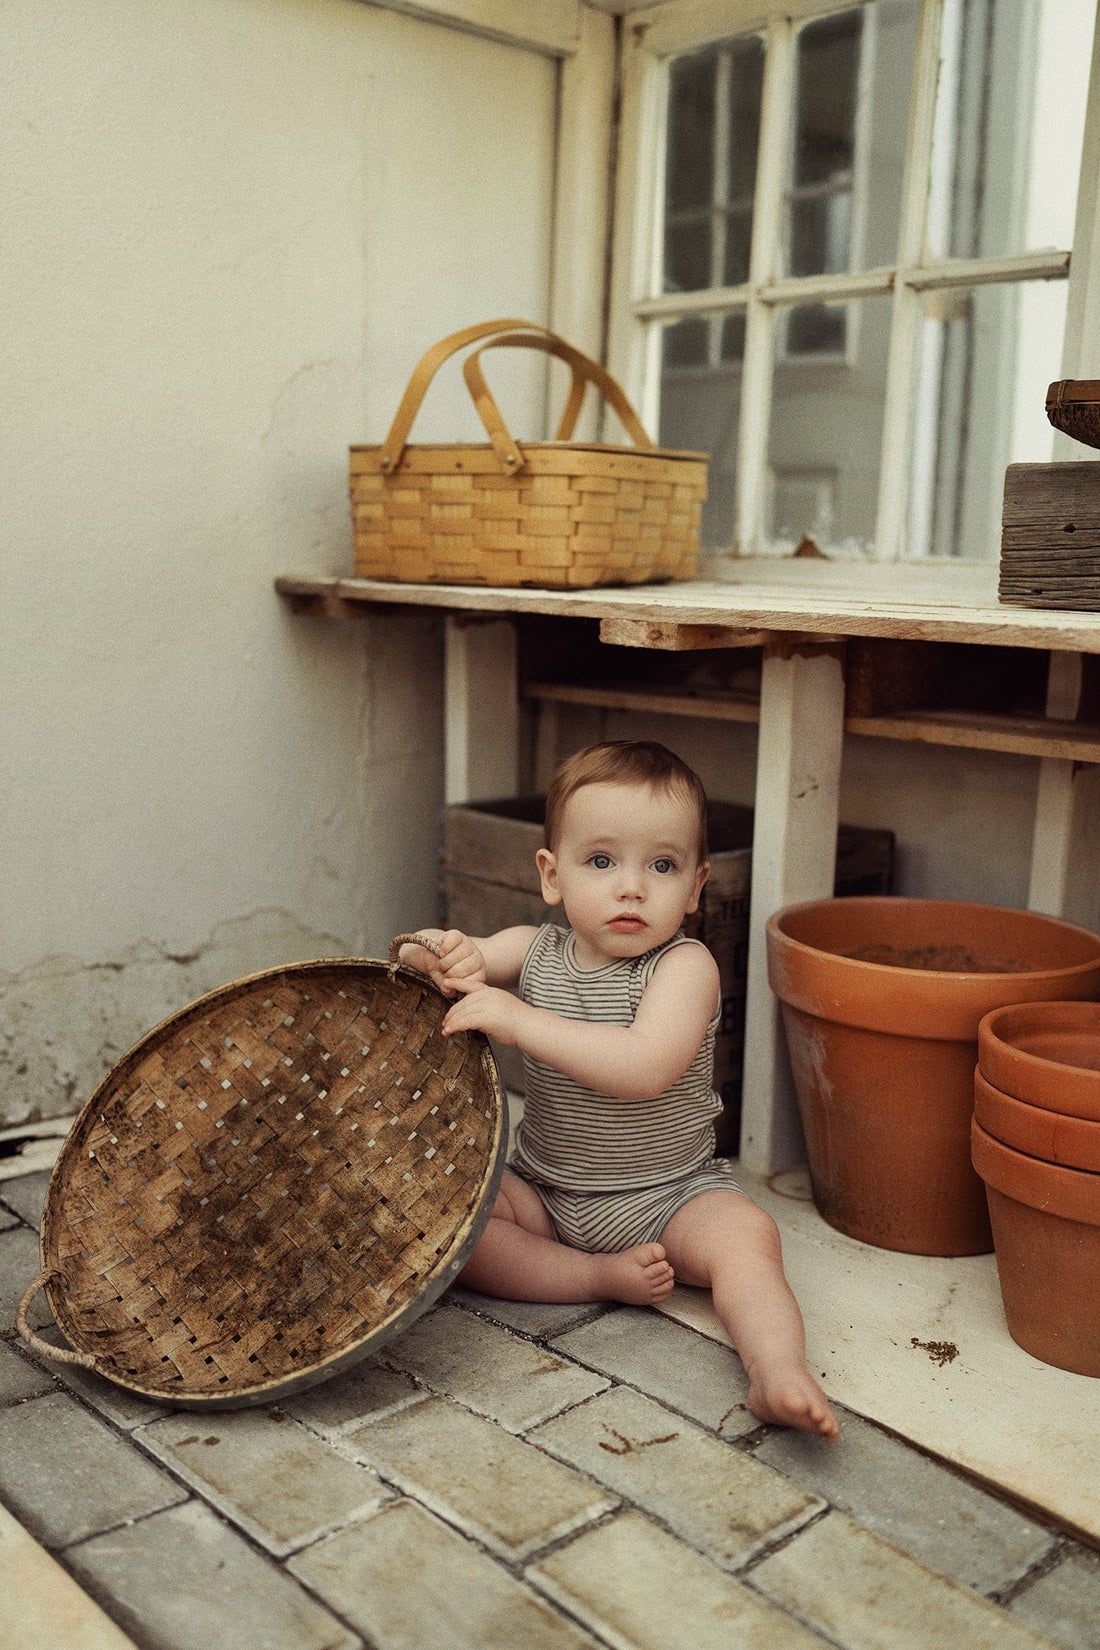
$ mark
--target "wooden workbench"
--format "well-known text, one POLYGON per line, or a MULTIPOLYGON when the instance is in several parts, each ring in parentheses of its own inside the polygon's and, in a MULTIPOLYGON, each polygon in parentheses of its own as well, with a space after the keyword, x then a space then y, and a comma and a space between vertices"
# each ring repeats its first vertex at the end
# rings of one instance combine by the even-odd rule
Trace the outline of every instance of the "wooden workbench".
POLYGON ((442 610, 446 615, 446 792, 448 803, 516 792, 519 782, 519 700, 514 619, 520 614, 599 620, 601 642, 651 652, 759 647, 764 657, 758 703, 619 693, 557 681, 533 696, 759 722, 741 1155, 745 1167, 762 1174, 786 1168, 801 1158, 801 1138, 776 1006, 767 984, 764 936, 767 916, 788 903, 827 896, 832 891, 843 733, 1017 752, 1041 759, 1029 898, 1032 909, 1060 912, 1069 872, 1077 764, 1100 762, 1100 727, 1078 721, 1083 654, 1100 654, 1100 614, 1006 607, 996 601, 996 567, 878 568, 863 563, 729 563, 715 577, 665 585, 571 591, 408 584, 311 575, 279 577, 275 586, 296 612, 337 620, 400 610, 442 610), (845 719, 844 655, 847 639, 859 637, 1040 649, 1051 655, 1045 715, 1027 717, 921 712, 845 719))

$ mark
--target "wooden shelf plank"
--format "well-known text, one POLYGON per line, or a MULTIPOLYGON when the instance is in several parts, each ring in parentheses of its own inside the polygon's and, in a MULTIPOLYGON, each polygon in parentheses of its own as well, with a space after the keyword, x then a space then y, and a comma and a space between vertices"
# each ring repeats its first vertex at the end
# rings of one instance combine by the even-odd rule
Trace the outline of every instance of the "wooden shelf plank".
MULTIPOLYGON (((958 711, 920 710, 881 716, 845 718, 845 732, 854 735, 961 748, 979 749, 1043 758, 1052 758, 1100 765, 1100 726, 1053 719, 958 711)), ((522 689, 523 697, 534 700, 751 724, 759 721, 759 702, 749 695, 715 697, 609 685, 530 682, 522 689)))
POLYGON ((760 714, 759 701, 751 695, 718 698, 629 687, 532 682, 522 688, 522 697, 540 701, 574 704, 614 710, 638 711, 718 721, 758 723, 760 714))
POLYGON ((854 717, 845 719, 845 732, 871 737, 993 751, 1090 763, 1100 763, 1100 726, 1050 719, 966 712, 921 710, 874 717, 854 717))

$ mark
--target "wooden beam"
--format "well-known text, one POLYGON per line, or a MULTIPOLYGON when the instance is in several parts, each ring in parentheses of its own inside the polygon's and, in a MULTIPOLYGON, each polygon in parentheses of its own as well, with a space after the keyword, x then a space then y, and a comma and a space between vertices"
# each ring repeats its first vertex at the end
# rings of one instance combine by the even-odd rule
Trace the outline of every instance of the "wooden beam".
POLYGON ((778 1002, 770 990, 767 974, 766 923, 776 910, 793 903, 833 895, 843 734, 844 678, 842 649, 832 646, 794 650, 779 644, 766 649, 763 666, 751 886, 741 1156, 746 1168, 768 1174, 804 1161, 804 1148, 778 1002))
POLYGON ((606 644, 666 651, 711 650, 762 646, 765 639, 765 632, 736 626, 689 624, 611 617, 602 619, 600 625, 600 640, 606 644))
POLYGON ((655 713, 708 720, 747 723, 759 722, 759 700, 749 695, 721 699, 674 692, 665 693, 625 686, 530 682, 523 689, 523 697, 549 703, 570 703, 606 709, 655 713))
POLYGON ((445 634, 445 720, 444 785, 447 804, 514 796, 519 788, 519 714, 516 631, 512 620, 505 618, 478 619, 463 615, 448 615, 445 634))
MULTIPOLYGON (((1069 748, 1062 751, 1048 750, 1040 766, 1033 831, 1028 900, 1029 909, 1055 916, 1064 916, 1071 871, 1076 806, 1080 787, 1075 762, 1091 760, 1069 748)), ((1050 657, 1046 708, 1050 717, 1073 718, 1080 707, 1083 680, 1083 659, 1079 653, 1053 652, 1050 657)))
POLYGON ((880 716, 846 718, 845 729, 852 734, 910 742, 996 751, 1071 762, 1100 763, 1100 727, 1064 719, 931 710, 919 710, 880 716))

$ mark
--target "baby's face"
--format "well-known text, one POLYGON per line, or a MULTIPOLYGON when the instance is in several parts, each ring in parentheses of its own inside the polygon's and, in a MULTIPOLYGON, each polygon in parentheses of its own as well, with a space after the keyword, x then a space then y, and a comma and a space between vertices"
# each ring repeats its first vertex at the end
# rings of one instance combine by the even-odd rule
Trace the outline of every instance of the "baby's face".
POLYGON ((538 857, 544 897, 551 904, 562 903, 577 938, 577 962, 588 969, 615 960, 640 956, 671 938, 679 929, 686 914, 695 910, 710 866, 698 859, 698 822, 695 809, 686 797, 652 791, 649 787, 615 783, 583 785, 566 803, 556 851, 541 850, 538 857))

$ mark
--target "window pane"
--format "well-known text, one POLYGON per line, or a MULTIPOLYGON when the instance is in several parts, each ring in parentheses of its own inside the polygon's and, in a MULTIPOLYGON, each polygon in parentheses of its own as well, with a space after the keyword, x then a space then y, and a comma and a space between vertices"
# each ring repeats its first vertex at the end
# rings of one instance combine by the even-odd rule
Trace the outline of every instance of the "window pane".
POLYGON ((930 256, 989 257, 1071 245, 1095 10, 1094 0, 945 0, 927 234, 930 256))
POLYGON ((748 276, 763 70, 763 42, 753 35, 672 60, 669 72, 668 138, 666 159, 663 291, 695 291, 715 286, 741 284, 748 276))
POLYGON ((896 256, 918 0, 876 0, 807 25, 799 32, 794 121, 787 192, 785 269, 793 275, 845 272, 889 265, 896 256))
POLYGON ((804 306, 778 318, 768 459, 769 503, 766 530, 772 544, 792 549, 808 534, 821 549, 852 555, 867 554, 874 539, 891 310, 891 299, 876 297, 830 307, 831 325, 842 324, 848 344, 845 364, 805 365, 784 353, 784 342, 797 317, 812 307, 804 306))
POLYGON ((1001 508, 1005 467, 1010 463, 1049 461, 1054 433, 1045 416, 1046 386, 1059 376, 1067 296, 1066 282, 1033 282, 927 294, 916 383, 908 544, 909 554, 995 559, 999 556, 1001 508))
POLYGON ((708 496, 704 505, 701 528, 701 548, 729 551, 732 545, 735 497, 735 474, 744 333, 744 315, 731 315, 703 320, 693 318, 663 327, 659 441, 661 446, 709 452, 708 496))

